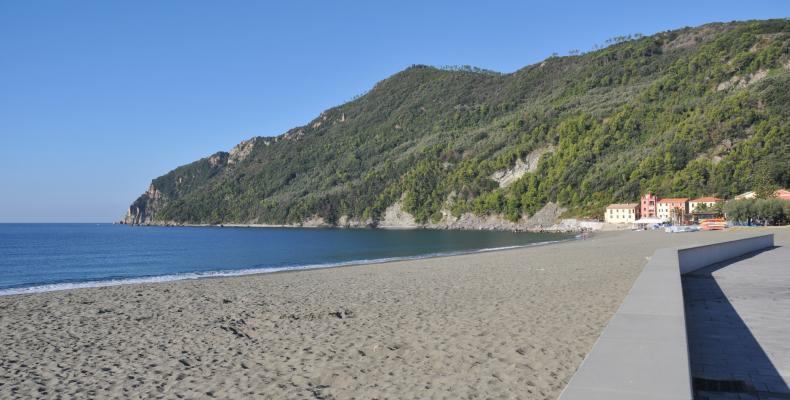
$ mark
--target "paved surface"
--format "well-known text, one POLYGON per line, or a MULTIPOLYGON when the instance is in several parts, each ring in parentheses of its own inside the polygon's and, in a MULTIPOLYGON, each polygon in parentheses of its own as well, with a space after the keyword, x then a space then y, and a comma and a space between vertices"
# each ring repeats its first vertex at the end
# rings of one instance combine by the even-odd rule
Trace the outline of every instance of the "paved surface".
POLYGON ((751 256, 705 268, 683 276, 682 280, 685 302, 690 364, 697 399, 790 399, 790 279, 790 247, 785 246, 766 250, 751 256))
MULTIPOLYGON (((672 247, 659 249, 652 255, 621 305, 601 334, 598 340, 560 396, 560 400, 694 400, 690 367, 682 281, 680 271, 687 271, 734 257, 751 254, 758 249, 773 249, 774 235, 761 235, 737 236, 728 235, 730 240, 678 249, 672 247)), ((699 292, 710 294, 703 286, 699 292)), ((722 382, 716 380, 717 390, 722 382)))
POLYGON ((561 395, 559 400, 642 400, 691 399, 691 386, 689 381, 688 358, 683 299, 677 252, 673 249, 661 249, 655 252, 634 284, 618 310, 607 325, 585 360, 561 395))

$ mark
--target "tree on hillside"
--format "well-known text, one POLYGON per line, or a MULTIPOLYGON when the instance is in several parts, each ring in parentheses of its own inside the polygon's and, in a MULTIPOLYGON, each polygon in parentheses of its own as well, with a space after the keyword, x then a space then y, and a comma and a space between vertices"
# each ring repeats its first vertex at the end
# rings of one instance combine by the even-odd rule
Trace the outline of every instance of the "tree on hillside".
POLYGON ((755 179, 755 191, 757 198, 762 199, 768 199, 773 198, 777 187, 768 177, 767 174, 758 174, 755 179))

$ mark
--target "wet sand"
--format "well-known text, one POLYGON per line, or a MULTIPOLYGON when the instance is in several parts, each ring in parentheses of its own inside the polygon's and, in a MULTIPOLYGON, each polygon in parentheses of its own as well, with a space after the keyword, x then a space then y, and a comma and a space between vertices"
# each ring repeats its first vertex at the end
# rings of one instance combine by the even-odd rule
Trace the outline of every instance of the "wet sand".
POLYGON ((316 270, 99 288, 0 297, 0 398, 77 397, 338 399, 407 398, 489 398, 556 399, 624 297, 650 255, 657 248, 725 240, 749 234, 776 232, 777 245, 790 245, 790 229, 752 229, 735 232, 711 232, 668 234, 661 232, 617 232, 597 234, 588 239, 536 247, 465 255, 316 270))

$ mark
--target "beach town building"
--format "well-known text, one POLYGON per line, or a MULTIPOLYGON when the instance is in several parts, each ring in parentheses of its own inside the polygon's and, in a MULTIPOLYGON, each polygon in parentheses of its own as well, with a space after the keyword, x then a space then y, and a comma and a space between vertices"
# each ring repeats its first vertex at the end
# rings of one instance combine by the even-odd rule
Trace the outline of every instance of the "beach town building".
POLYGON ((689 211, 693 213, 697 211, 702 211, 702 208, 706 209, 710 209, 714 207, 718 203, 725 201, 719 198, 713 197, 701 197, 689 201, 689 211))
POLYGON ((716 197, 702 197, 695 199, 689 201, 689 206, 690 222, 695 223, 700 223, 704 224, 709 222, 716 218, 722 218, 722 212, 721 207, 716 207, 717 204, 721 204, 724 200, 716 197))
MULTIPOLYGON (((790 191, 786 189, 778 189, 773 193, 774 198, 785 200, 790 200, 790 191)), ((744 193, 743 193, 734 197, 735 200, 756 199, 758 194, 754 191, 749 191, 744 193)))
POLYGON ((654 194, 648 193, 641 197, 640 212, 640 216, 644 218, 652 218, 657 217, 657 209, 656 209, 658 198, 654 194))
POLYGON ((690 210, 688 208, 689 198, 661 198, 657 203, 657 210, 656 217, 665 221, 676 223, 682 223, 686 221, 686 216, 690 210))
POLYGON ((754 199, 758 196, 757 195, 755 191, 749 191, 735 196, 734 199, 737 200, 754 199))
MULTIPOLYGON (((641 196, 639 203, 635 204, 637 209, 633 212, 634 220, 630 219, 630 209, 634 204, 610 204, 605 211, 605 221, 613 223, 633 223, 644 226, 657 224, 663 222, 671 222, 675 224, 686 224, 692 221, 697 221, 710 218, 721 217, 715 206, 725 201, 724 199, 712 196, 701 197, 690 200, 686 198, 661 198, 654 194, 648 193, 641 196)), ((785 196, 790 200, 790 191, 781 189, 775 192, 775 197, 785 196)), ((748 192, 738 196, 742 198, 756 198, 756 193, 748 192)))
POLYGON ((605 217, 605 222, 617 224, 626 223, 633 223, 638 219, 640 214, 640 205, 636 203, 627 203, 623 204, 611 204, 606 208, 605 217))

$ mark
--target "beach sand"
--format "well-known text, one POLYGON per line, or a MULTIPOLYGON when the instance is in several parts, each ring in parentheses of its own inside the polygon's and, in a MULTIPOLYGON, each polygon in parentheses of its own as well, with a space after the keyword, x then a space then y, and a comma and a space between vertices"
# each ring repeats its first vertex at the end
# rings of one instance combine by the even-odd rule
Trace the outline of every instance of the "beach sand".
POLYGON ((764 232, 776 232, 778 245, 790 245, 790 229, 750 229, 737 232, 711 232, 668 234, 661 232, 618 232, 597 234, 588 239, 529 248, 379 264, 271 274, 86 289, 0 297, 0 398, 107 397, 163 398, 382 399, 471 398, 556 399, 656 248, 717 241, 764 232))

